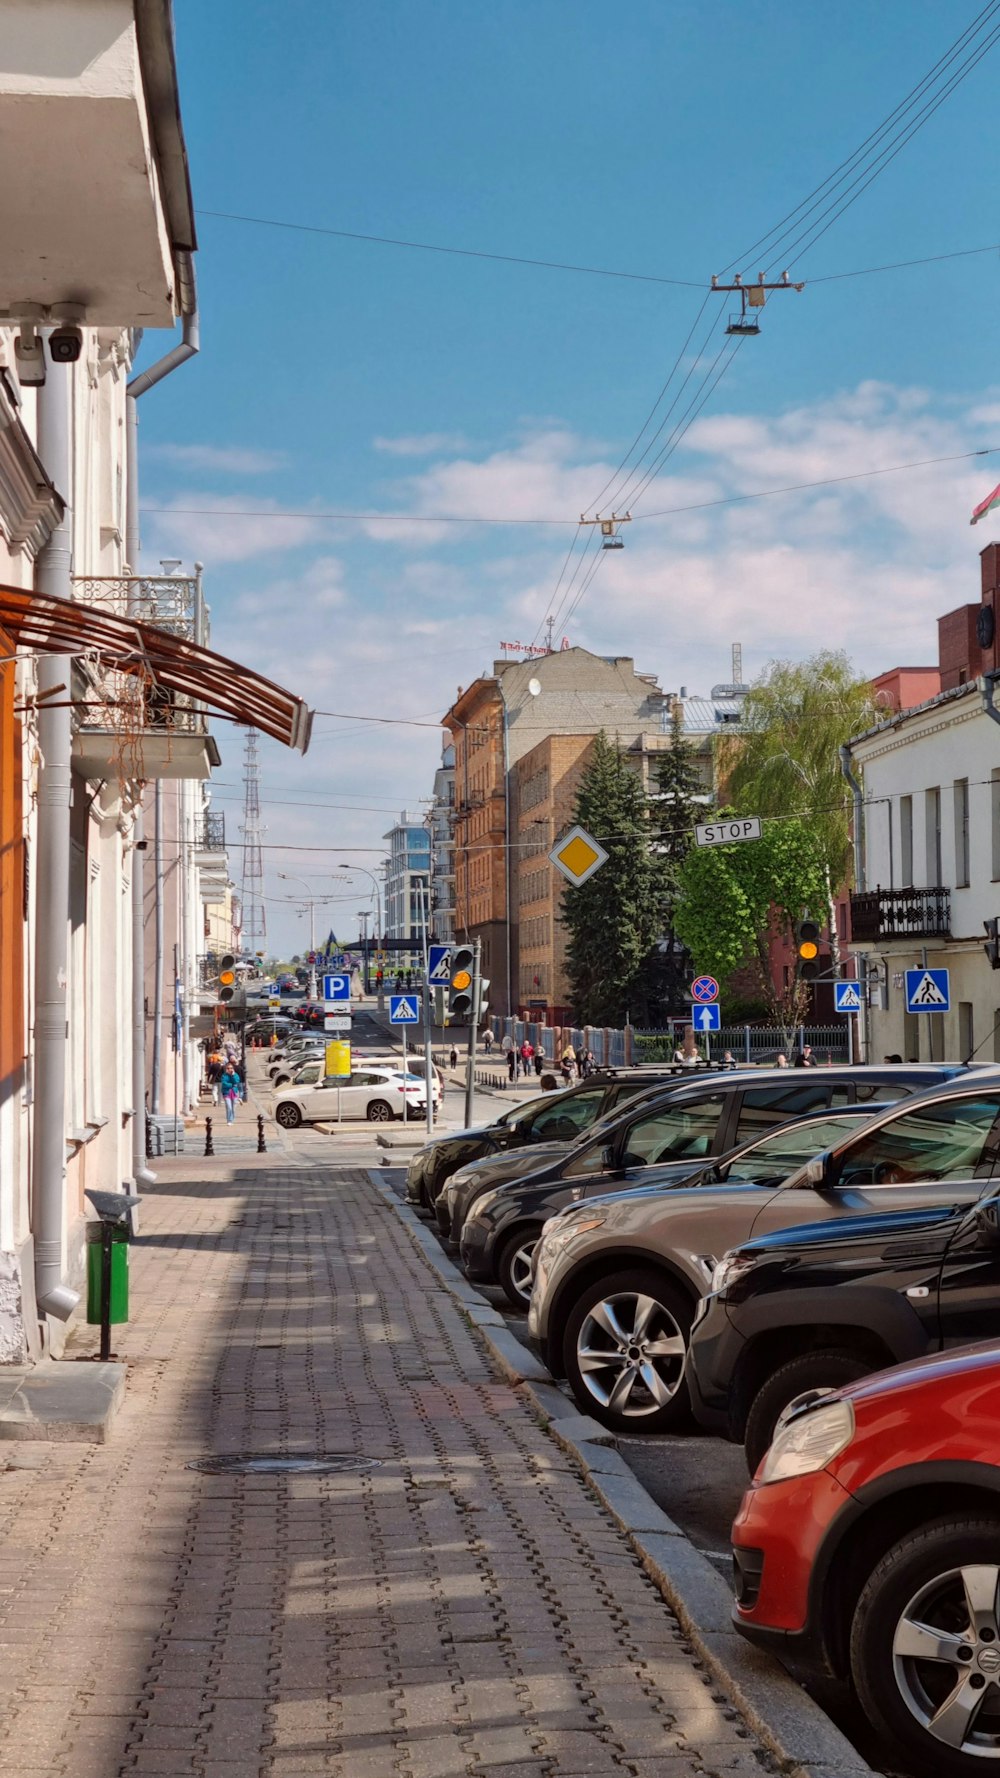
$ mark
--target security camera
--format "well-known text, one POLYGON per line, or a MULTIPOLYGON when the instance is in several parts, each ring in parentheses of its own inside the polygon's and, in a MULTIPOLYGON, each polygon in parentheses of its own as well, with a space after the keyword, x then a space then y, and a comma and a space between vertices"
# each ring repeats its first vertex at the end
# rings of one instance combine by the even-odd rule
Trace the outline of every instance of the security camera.
POLYGON ((22 386, 42 385, 45 381, 46 370, 42 338, 31 326, 23 326, 14 339, 15 364, 19 381, 22 386))
POLYGON ((81 328, 74 324, 63 324, 53 329, 49 336, 49 348, 53 363, 75 363, 80 357, 83 345, 83 333, 81 328))

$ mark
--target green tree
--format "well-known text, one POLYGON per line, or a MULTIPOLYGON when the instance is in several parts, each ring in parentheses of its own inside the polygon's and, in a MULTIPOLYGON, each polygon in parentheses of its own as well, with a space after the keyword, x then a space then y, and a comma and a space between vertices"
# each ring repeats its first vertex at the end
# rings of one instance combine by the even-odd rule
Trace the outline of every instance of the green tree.
POLYGON ((561 917, 567 932, 567 972, 574 1015, 580 1024, 617 1026, 629 1015, 637 1023, 649 1020, 654 992, 652 955, 663 928, 663 871, 651 844, 649 810, 640 780, 619 749, 602 731, 596 736, 593 751, 579 785, 573 819, 601 842, 609 859, 585 884, 564 890, 561 917))
POLYGON ((788 985, 773 982, 769 965, 769 943, 775 934, 791 935, 796 921, 804 914, 821 919, 826 899, 826 865, 819 838, 810 826, 793 820, 765 822, 760 841, 690 850, 681 869, 681 892, 675 915, 677 929, 698 971, 707 971, 724 981, 748 962, 755 967, 762 997, 772 1018, 781 1025, 787 1040, 807 1011, 809 990, 793 978, 788 985))
POLYGON ((704 809, 703 799, 699 800, 700 782, 693 747, 684 737, 681 705, 675 702, 672 710, 669 747, 657 758, 656 777, 658 796, 653 807, 654 825, 659 831, 655 844, 662 868, 663 930, 659 943, 658 958, 652 973, 654 994, 662 1003, 662 1012, 680 1014, 688 1012, 685 989, 691 974, 691 958, 677 930, 676 914, 681 892, 681 869, 692 844, 694 825, 704 809))
POLYGON ((738 812, 767 815, 801 814, 819 845, 825 888, 822 906, 814 906, 814 916, 829 925, 834 958, 840 960, 833 898, 851 879, 850 802, 840 765, 839 746, 877 721, 878 713, 869 682, 856 676, 845 653, 822 651, 803 662, 773 661, 744 700, 739 734, 728 738, 719 756, 727 797, 738 812))

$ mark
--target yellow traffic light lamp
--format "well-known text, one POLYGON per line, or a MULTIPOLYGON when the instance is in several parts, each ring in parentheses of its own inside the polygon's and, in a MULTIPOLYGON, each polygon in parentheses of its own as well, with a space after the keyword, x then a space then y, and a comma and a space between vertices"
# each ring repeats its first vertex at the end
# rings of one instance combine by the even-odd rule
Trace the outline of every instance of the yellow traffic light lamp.
POLYGON ((805 981, 815 980, 819 973, 820 927, 815 921, 803 920, 798 923, 796 929, 796 964, 798 979, 805 981))

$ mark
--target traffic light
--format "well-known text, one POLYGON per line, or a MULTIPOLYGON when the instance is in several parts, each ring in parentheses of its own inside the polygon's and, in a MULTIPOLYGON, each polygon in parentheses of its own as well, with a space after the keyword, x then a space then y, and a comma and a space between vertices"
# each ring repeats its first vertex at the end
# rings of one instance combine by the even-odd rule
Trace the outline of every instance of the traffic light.
POLYGON ((482 1024, 485 1020, 488 1009, 488 991, 490 984, 490 978, 481 978, 479 984, 478 1022, 482 1024))
POLYGON ((812 920, 803 920, 798 923, 796 929, 796 967, 798 979, 805 981, 812 981, 820 974, 820 966, 818 961, 820 940, 820 926, 812 920))
POLYGON ((463 1021, 473 1017, 474 1001, 474 983, 475 951, 473 945, 455 946, 452 952, 449 983, 448 1014, 450 1021, 463 1021))
POLYGON ((991 968, 995 970, 1000 968, 1000 921, 995 916, 984 921, 984 928, 987 934, 987 941, 983 948, 989 960, 991 968))
POLYGON ((221 1003, 226 1004, 234 999, 236 991, 235 957, 231 954, 226 954, 220 959, 219 976, 219 993, 218 998, 221 1003))

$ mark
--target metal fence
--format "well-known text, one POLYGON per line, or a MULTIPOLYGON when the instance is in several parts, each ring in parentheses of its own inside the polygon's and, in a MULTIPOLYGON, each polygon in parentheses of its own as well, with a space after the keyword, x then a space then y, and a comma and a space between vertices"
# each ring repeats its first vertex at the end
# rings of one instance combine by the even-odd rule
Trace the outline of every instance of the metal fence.
MULTIPOLYGON (((495 1017, 490 1020, 496 1044, 508 1037, 518 1050, 526 1038, 543 1055, 547 1064, 556 1065, 568 1043, 577 1051, 590 1049, 598 1066, 621 1067, 641 1062, 671 1060, 691 1018, 679 1018, 659 1029, 546 1026, 537 1022, 495 1017)), ((783 1052, 791 1063, 804 1045, 810 1045, 820 1063, 839 1063, 851 1060, 848 1021, 839 1025, 799 1027, 792 1041, 778 1026, 727 1026, 716 1032, 699 1036, 699 1048, 714 1061, 719 1061, 727 1049, 739 1065, 772 1065, 783 1052)))

